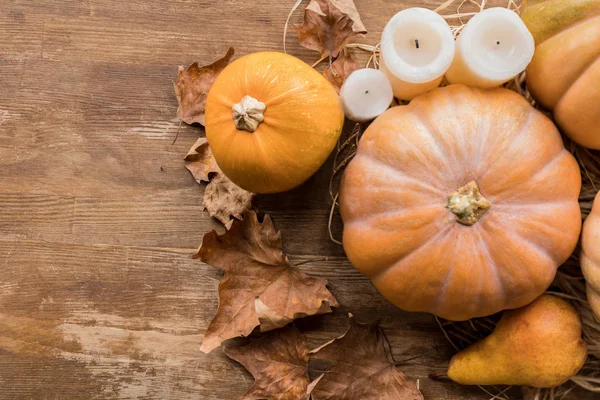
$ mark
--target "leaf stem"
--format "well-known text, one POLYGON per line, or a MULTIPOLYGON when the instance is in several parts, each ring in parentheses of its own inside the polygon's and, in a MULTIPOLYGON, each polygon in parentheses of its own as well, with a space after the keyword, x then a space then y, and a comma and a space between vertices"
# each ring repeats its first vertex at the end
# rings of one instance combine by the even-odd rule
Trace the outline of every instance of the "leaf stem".
POLYGON ((311 66, 313 68, 315 67, 323 61, 329 56, 327 55, 326 55, 322 57, 311 66))
POLYGON ((177 130, 176 135, 172 143, 172 145, 174 145, 178 138, 181 126, 183 122, 183 120, 180 120, 180 122, 177 130))

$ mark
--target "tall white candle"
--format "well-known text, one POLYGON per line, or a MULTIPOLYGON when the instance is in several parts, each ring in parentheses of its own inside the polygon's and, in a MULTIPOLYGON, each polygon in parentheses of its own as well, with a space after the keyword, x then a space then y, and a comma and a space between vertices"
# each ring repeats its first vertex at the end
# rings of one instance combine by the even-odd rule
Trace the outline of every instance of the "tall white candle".
POLYGON ((484 10, 472 17, 457 38, 455 59, 445 76, 450 83, 458 83, 486 88, 499 86, 516 76, 525 69, 533 57, 535 46, 533 37, 519 16, 514 12, 505 8, 499 7, 484 10))
POLYGON ((444 74, 452 62, 455 48, 455 42, 450 27, 440 15, 430 10, 422 8, 410 8, 399 12, 393 16, 384 29, 382 36, 380 51, 380 68, 388 77, 391 83, 395 97, 404 100, 409 100, 418 95, 438 87, 444 74))
POLYGON ((340 91, 340 96, 344 109, 346 117, 351 120, 361 122, 365 122, 373 119, 388 109, 393 99, 392 87, 386 75, 377 69, 365 68, 352 72, 347 78, 343 84, 340 91))

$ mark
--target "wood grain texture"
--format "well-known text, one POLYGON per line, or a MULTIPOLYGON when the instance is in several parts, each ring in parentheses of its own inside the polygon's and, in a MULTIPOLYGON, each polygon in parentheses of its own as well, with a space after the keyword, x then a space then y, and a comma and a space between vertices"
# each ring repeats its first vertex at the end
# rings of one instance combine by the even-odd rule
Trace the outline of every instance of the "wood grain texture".
MULTIPOLYGON (((234 399, 250 386, 253 378, 238 364, 228 359, 219 348, 206 356, 199 351, 201 337, 217 308, 218 270, 190 258, 206 231, 223 228, 201 210, 202 187, 194 183, 181 160, 203 130, 196 127, 180 126, 175 114, 177 106, 172 86, 179 65, 211 62, 233 44, 237 56, 260 50, 282 50, 282 27, 293 1, 123 0, 11 0, 0 2, 0 399, 234 399)), ((426 374, 443 368, 453 352, 430 315, 405 313, 391 306, 348 263, 341 248, 327 239, 329 163, 303 186, 286 194, 256 197, 255 207, 272 215, 293 262, 312 261, 300 267, 308 273, 327 278, 342 308, 333 314, 299 321, 299 326, 314 347, 345 331, 348 310, 366 322, 380 316, 397 361, 422 356, 400 366, 411 379, 418 379, 426 399, 489 399, 481 390, 428 380, 426 374)), ((434 8, 436 1, 355 0, 369 33, 364 42, 375 44, 388 17, 402 8, 417 5, 434 8)), ((292 30, 287 41, 289 51, 311 63, 319 55, 300 48, 292 30)), ((334 234, 341 237, 341 223, 335 219, 334 234)), ((366 60, 367 55, 357 53, 359 60, 366 60)), ((299 11, 292 22, 302 19, 299 11)))

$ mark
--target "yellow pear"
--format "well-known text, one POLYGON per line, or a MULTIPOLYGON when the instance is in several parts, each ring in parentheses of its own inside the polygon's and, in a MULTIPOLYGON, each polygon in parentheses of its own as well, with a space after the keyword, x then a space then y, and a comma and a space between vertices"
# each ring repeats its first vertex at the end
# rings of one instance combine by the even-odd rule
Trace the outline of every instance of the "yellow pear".
POLYGON ((448 373, 449 378, 458 383, 468 385, 492 385, 496 384, 521 385, 543 388, 556 386, 567 381, 581 369, 587 356, 587 347, 582 338, 582 323, 575 309, 565 301, 557 297, 549 295, 543 295, 532 303, 522 308, 505 312, 492 334, 455 355, 450 362, 448 373))

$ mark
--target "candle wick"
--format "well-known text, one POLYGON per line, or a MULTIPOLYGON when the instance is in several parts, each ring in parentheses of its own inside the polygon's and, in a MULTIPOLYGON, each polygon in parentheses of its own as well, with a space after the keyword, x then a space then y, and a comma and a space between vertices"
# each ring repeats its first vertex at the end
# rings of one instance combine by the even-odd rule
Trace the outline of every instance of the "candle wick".
POLYGON ((366 89, 365 94, 368 94, 370 92, 367 90, 366 89))
POLYGON ((500 41, 496 41, 496 44, 499 45, 500 43, 500 41))
POLYGON ((415 39, 415 43, 417 50, 419 47, 419 43, 417 39, 415 39))

